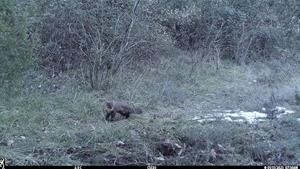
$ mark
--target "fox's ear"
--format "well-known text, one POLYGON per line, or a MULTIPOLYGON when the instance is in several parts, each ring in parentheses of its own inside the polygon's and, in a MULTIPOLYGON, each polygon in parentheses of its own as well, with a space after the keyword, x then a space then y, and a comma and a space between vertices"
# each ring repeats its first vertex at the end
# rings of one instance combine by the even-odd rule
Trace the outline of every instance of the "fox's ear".
POLYGON ((107 108, 112 109, 112 107, 113 107, 111 102, 107 102, 107 100, 105 103, 107 108))

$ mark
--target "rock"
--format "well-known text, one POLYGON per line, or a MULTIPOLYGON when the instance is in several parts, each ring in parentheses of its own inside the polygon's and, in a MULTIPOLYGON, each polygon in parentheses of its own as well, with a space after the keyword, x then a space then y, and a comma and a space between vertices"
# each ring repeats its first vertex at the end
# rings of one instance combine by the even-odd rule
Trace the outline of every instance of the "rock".
POLYGON ((114 144, 119 147, 124 146, 126 144, 122 141, 115 141, 114 144))
POLYGON ((7 143, 8 146, 13 146, 14 142, 14 140, 8 140, 7 143))
POLYGON ((161 161, 163 161, 166 160, 162 157, 155 157, 156 160, 161 161))

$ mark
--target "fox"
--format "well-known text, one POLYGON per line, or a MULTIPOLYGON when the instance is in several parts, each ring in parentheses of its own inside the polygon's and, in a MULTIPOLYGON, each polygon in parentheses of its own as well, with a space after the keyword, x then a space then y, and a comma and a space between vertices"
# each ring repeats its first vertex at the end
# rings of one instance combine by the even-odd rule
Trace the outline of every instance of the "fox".
POLYGON ((138 107, 130 106, 129 104, 120 102, 105 102, 104 107, 105 120, 109 121, 113 121, 113 120, 115 117, 116 113, 118 113, 123 116, 127 119, 130 117, 130 114, 139 114, 143 113, 142 109, 138 107))

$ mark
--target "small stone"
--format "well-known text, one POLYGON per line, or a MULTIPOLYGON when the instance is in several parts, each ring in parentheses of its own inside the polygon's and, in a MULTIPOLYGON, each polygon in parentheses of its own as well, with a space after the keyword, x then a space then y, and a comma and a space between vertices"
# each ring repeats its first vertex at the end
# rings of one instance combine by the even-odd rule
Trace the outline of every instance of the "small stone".
POLYGON ((156 160, 161 161, 163 161, 166 160, 162 157, 155 157, 156 160))
POLYGON ((116 141, 115 144, 117 146, 124 146, 126 144, 122 141, 116 141))
POLYGON ((14 140, 8 140, 7 143, 8 146, 12 146, 14 144, 14 140))

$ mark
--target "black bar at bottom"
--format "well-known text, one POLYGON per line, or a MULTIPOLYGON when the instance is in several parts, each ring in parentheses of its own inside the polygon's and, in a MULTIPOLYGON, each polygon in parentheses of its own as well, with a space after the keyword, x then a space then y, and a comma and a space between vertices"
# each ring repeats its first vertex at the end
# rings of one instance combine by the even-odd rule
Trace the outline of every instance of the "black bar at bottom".
POLYGON ((54 168, 63 169, 91 169, 96 168, 107 169, 112 168, 131 169, 170 169, 179 168, 177 169, 184 168, 190 168, 194 169, 209 168, 244 168, 248 169, 252 168, 263 169, 297 169, 300 167, 296 166, 292 166, 295 168, 289 168, 286 166, 242 166, 5 166, 5 169, 21 168, 28 169, 48 168, 51 168, 56 169, 54 168))

